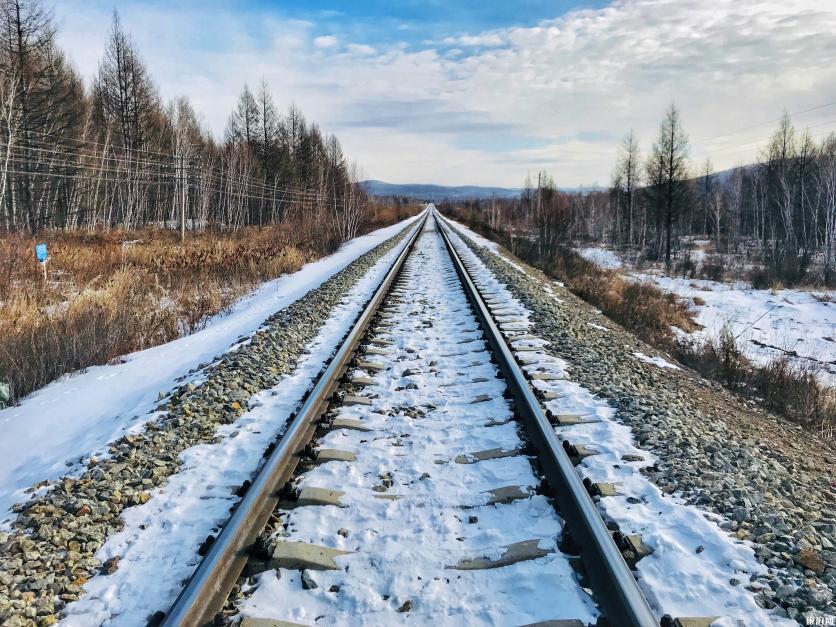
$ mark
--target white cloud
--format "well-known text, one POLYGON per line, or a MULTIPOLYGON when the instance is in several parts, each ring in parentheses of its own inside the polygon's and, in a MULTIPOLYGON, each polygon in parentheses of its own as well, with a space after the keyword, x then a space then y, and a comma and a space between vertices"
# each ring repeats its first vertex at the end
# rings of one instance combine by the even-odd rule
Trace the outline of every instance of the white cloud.
MULTIPOLYGON (((155 4, 122 14, 165 98, 185 93, 205 115, 206 122, 219 134, 243 83, 267 79, 283 107, 294 100, 308 116, 339 135, 349 153, 359 158, 369 177, 395 181, 519 185, 527 174, 545 166, 562 186, 608 182, 616 142, 632 126, 648 150, 666 105, 676 100, 693 143, 694 160, 703 160, 707 151, 718 168, 752 159, 755 150, 741 146, 770 135, 771 125, 718 139, 711 137, 777 117, 782 109, 801 110, 836 100, 836 65, 831 61, 836 44, 836 3, 816 0, 758 0, 620 0, 602 9, 576 11, 536 25, 462 34, 449 41, 463 51, 455 55, 432 44, 415 44, 324 46, 311 23, 290 21, 267 11, 257 20, 232 10, 214 9, 198 17, 185 9, 155 4)), ((109 23, 109 13, 77 0, 69 0, 55 8, 62 20, 61 39, 86 76, 94 73, 109 23)), ((800 117, 798 123, 814 124, 836 118, 836 106, 800 117)), ((836 129, 833 124, 816 127, 815 132, 836 129)))
POLYGON ((370 55, 376 52, 374 48, 368 45, 362 44, 349 44, 346 49, 351 53, 359 55, 370 55))
POLYGON ((315 37, 313 41, 315 47, 322 49, 332 47, 338 44, 338 40, 336 37, 331 35, 315 37))
POLYGON ((466 47, 481 47, 500 46, 504 44, 505 40, 500 33, 493 32, 476 35, 464 35, 453 37, 448 37, 443 40, 443 44, 466 47))

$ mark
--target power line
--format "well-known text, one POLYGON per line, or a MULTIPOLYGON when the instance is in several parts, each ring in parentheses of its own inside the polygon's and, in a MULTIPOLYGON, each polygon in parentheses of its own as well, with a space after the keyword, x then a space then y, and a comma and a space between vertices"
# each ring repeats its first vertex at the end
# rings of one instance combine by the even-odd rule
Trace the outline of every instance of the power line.
MULTIPOLYGON (((735 154, 750 151, 755 148, 770 141, 771 137, 757 140, 736 146, 729 147, 701 153, 707 156, 725 153, 735 154)), ((811 139, 816 139, 821 137, 825 137, 836 131, 836 128, 809 135, 811 139)), ((836 123, 836 119, 827 122, 807 128, 813 128, 827 124, 836 123)))
MULTIPOLYGON (((757 128, 783 120, 783 116, 741 128, 707 138, 698 138, 692 141, 697 141, 705 143, 709 143, 716 139, 732 135, 757 128)), ((813 107, 801 111, 789 113, 789 117, 800 116, 815 111, 831 107, 836 105, 836 100, 813 107)))
MULTIPOLYGON (((114 156, 96 155, 95 160, 99 163, 87 164, 70 161, 66 158, 32 162, 24 147, 13 145, 8 153, 8 161, 28 169, 17 170, 12 173, 23 175, 60 175, 50 170, 61 168, 72 170, 86 170, 88 178, 107 174, 128 177, 127 181, 163 184, 173 184, 178 176, 178 165, 136 160, 114 156), (142 177, 131 174, 125 166, 132 165, 168 169, 173 171, 142 172, 142 177), (42 172, 45 167, 51 172, 42 172), (157 177, 146 178, 150 174, 157 177)), ((197 173, 190 172, 191 176, 202 177, 206 175, 220 185, 228 185, 232 183, 243 186, 270 196, 280 193, 284 196, 314 200, 320 200, 323 195, 318 192, 295 188, 284 188, 264 183, 262 178, 248 175, 236 175, 218 166, 203 165, 195 166, 193 158, 187 168, 199 167, 197 173)), ((82 178, 83 174, 78 172, 74 174, 60 173, 61 178, 82 178)), ((37 148, 33 151, 52 154, 48 148, 37 148)), ((0 142, 0 147, 9 148, 8 144, 0 142)))

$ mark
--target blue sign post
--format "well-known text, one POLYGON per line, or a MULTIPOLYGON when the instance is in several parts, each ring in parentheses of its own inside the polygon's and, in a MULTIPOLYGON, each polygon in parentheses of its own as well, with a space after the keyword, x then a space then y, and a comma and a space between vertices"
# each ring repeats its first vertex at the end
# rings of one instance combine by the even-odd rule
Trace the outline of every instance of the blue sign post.
POLYGON ((46 243, 35 244, 35 251, 36 257, 38 261, 41 265, 43 270, 45 284, 47 280, 47 276, 46 263, 49 260, 46 243))

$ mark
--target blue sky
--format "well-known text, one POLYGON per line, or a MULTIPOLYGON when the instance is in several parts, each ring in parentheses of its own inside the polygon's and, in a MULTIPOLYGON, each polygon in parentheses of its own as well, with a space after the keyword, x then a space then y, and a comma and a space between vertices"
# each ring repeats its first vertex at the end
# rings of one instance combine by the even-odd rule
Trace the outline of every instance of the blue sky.
POLYGON ((273 9, 295 18, 317 21, 323 31, 354 32, 368 36, 373 41, 407 41, 416 45, 428 38, 438 38, 462 32, 471 32, 510 26, 531 26, 546 18, 554 18, 574 9, 605 6, 606 2, 554 0, 538 0, 494 2, 481 2, 462 0, 424 0, 349 2, 318 0, 303 3, 284 0, 267 0, 253 4, 263 9, 273 9))
MULTIPOLYGON (((267 81, 282 110, 294 103, 326 130, 337 134, 368 177, 387 181, 520 186, 526 176, 544 168, 563 186, 607 184, 620 139, 633 127, 645 152, 649 150, 665 108, 675 100, 692 141, 692 162, 697 169, 708 156, 718 169, 751 161, 772 127, 752 125, 836 100, 836 2, 801 0, 615 0, 611 2, 523 1, 477 2, 425 0, 353 2, 280 0, 237 3, 219 0, 150 1, 63 0, 55 5, 60 40, 83 75, 91 81, 102 53, 113 8, 117 7, 165 101, 183 95, 190 97, 205 126, 219 137, 242 86, 267 81)), ((836 128, 836 105, 798 116, 798 126, 809 125, 816 138, 836 128)))

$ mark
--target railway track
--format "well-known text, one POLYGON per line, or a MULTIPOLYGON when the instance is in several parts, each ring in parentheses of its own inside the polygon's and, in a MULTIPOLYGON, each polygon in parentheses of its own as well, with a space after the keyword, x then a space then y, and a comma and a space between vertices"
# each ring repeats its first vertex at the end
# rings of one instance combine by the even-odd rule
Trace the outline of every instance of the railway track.
POLYGON ((370 623, 424 622, 583 625, 603 619, 614 625, 658 625, 629 568, 517 361, 527 351, 525 333, 504 315, 501 302, 477 286, 455 249, 443 220, 430 210, 420 223, 371 300, 275 446, 226 525, 207 545, 203 561, 161 623, 173 626, 223 624, 225 617, 241 609, 250 617, 280 618, 290 624, 354 623, 361 614, 370 623))

